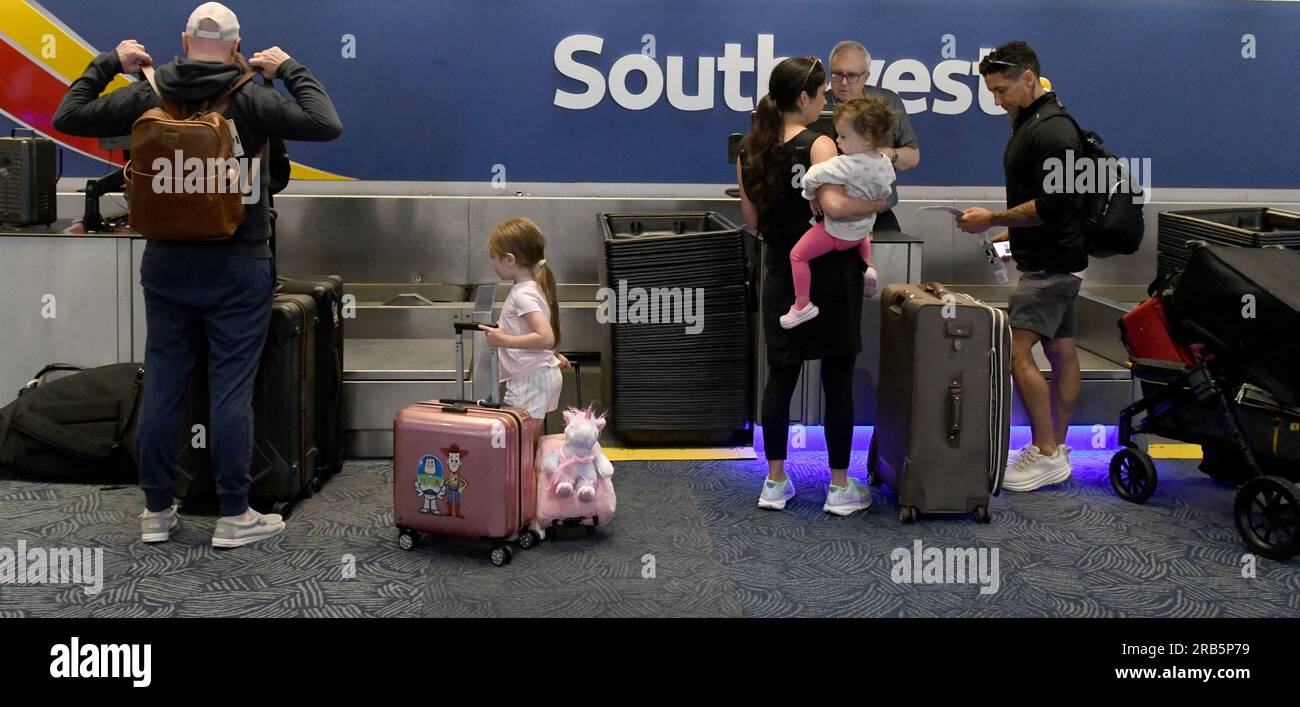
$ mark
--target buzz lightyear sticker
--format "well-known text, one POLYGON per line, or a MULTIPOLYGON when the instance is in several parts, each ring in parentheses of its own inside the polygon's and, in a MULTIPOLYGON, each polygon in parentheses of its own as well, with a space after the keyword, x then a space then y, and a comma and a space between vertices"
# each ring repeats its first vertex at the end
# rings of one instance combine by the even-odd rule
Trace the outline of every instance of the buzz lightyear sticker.
POLYGON ((447 488, 445 483, 443 463, 434 455, 424 455, 419 460, 415 478, 415 486, 417 493, 422 499, 422 506, 418 512, 433 515, 444 515, 438 506, 438 501, 446 498, 447 488))

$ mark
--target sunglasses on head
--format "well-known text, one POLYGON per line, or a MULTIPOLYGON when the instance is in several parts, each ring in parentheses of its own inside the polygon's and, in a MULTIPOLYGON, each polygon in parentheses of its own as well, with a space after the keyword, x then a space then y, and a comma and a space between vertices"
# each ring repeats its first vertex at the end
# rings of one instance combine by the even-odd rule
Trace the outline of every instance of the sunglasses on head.
POLYGON ((807 74, 801 84, 801 86, 806 86, 811 77, 812 74, 820 64, 820 58, 813 56, 809 56, 808 59, 812 62, 807 74))
POLYGON ((999 66, 1012 69, 1023 68, 1021 65, 1001 60, 994 59, 990 56, 986 56, 980 63, 979 68, 981 72, 984 72, 995 66, 999 66))

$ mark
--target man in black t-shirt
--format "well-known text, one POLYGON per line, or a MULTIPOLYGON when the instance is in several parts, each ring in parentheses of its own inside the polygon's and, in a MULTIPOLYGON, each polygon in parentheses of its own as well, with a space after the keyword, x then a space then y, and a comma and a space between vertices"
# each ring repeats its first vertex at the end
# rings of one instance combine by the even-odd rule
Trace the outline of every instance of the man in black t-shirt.
POLYGON ((996 49, 980 63, 980 72, 996 101, 1012 118, 1013 133, 1003 156, 1008 210, 993 212, 983 208, 969 208, 956 220, 960 229, 978 235, 996 226, 1009 227, 1012 253, 1021 275, 1009 299, 1013 378, 1030 419, 1034 439, 1011 460, 1004 478, 1004 488, 1014 491, 1028 491, 1068 480, 1072 474, 1065 437, 1082 382, 1075 342, 1076 318, 1075 303, 1088 262, 1079 215, 1079 196, 1069 189, 1057 188, 1047 178, 1053 167, 1076 162, 1073 157, 1082 157, 1082 139, 1073 123, 1065 117, 1055 93, 1043 91, 1039 63, 1033 50, 1023 42, 1011 42, 996 49), (1052 368, 1052 381, 1049 387, 1032 355, 1032 347, 1041 341, 1052 368))

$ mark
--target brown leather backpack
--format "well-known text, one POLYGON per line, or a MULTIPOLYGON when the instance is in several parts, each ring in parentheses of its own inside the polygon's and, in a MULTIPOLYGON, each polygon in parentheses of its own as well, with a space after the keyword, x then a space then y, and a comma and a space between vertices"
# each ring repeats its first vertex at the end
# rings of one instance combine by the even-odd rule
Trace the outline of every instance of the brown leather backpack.
POLYGON ((237 181, 231 179, 230 166, 236 164, 232 133, 223 114, 235 92, 256 75, 247 71, 210 109, 206 100, 199 111, 187 116, 181 108, 158 92, 152 67, 144 67, 144 74, 164 107, 149 109, 133 123, 131 137, 131 158, 124 167, 130 224, 133 230, 150 239, 177 241, 221 240, 231 238, 244 219, 245 209, 237 181), (201 174, 185 165, 196 157, 203 166, 201 174), (168 164, 163 170, 155 167, 159 158, 168 164))

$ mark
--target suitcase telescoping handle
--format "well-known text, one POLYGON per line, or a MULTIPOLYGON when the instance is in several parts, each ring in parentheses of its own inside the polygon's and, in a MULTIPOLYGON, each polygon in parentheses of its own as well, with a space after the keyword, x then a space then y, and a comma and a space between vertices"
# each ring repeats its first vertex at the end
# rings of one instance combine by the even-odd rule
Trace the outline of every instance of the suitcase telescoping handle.
POLYGON ((482 331, 478 328, 483 322, 469 321, 471 322, 454 322, 456 359, 457 365, 457 376, 459 387, 459 394, 457 398, 452 400, 440 400, 445 412, 462 413, 468 412, 468 406, 477 406, 495 408, 500 408, 502 404, 468 399, 466 395, 466 377, 464 359, 464 336, 466 332, 472 333, 482 331))

